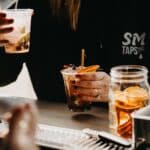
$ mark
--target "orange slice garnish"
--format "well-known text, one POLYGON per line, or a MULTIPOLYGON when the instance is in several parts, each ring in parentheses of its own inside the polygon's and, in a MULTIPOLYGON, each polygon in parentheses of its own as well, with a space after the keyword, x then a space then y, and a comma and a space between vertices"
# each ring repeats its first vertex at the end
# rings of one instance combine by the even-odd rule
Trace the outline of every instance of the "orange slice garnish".
POLYGON ((129 102, 128 105, 118 101, 117 100, 115 104, 116 108, 117 108, 121 109, 125 111, 133 111, 140 108, 144 106, 144 104, 140 103, 136 105, 131 105, 129 102))
POLYGON ((91 65, 86 67, 80 68, 81 69, 77 70, 77 73, 92 72, 96 72, 95 71, 100 68, 100 65, 91 65))
POLYGON ((135 101, 143 101, 148 99, 148 92, 144 89, 138 86, 130 86, 132 87, 127 87, 129 88, 125 89, 125 93, 126 92, 128 97, 132 99, 130 100, 134 99, 133 100, 135 99, 135 101))

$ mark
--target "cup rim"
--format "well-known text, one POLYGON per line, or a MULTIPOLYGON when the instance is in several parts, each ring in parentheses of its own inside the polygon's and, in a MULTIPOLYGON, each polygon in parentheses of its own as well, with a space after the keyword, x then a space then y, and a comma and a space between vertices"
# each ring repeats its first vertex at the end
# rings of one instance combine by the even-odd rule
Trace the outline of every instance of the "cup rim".
POLYGON ((66 72, 65 69, 63 69, 59 71, 62 72, 60 73, 67 75, 74 75, 78 73, 76 72, 66 72))
POLYGON ((116 77, 137 77, 141 76, 146 75, 148 74, 148 70, 146 66, 138 65, 117 65, 119 66, 115 66, 111 68, 110 72, 111 76, 116 77), (129 72, 127 71, 131 71, 131 73, 129 72))
POLYGON ((22 13, 33 13, 34 9, 29 8, 25 9, 26 8, 20 9, 22 8, 18 8, 16 9, 3 9, 2 12, 10 13, 8 12, 15 13, 19 13, 17 12, 22 13))

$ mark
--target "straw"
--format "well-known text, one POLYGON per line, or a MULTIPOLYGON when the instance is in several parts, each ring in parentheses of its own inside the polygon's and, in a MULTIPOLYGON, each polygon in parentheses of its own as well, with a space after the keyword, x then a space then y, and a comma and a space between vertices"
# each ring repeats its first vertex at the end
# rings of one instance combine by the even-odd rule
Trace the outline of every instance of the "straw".
POLYGON ((16 10, 18 8, 18 4, 19 0, 16 0, 15 7, 16 10))
POLYGON ((85 49, 81 49, 81 66, 84 66, 85 56, 85 49))

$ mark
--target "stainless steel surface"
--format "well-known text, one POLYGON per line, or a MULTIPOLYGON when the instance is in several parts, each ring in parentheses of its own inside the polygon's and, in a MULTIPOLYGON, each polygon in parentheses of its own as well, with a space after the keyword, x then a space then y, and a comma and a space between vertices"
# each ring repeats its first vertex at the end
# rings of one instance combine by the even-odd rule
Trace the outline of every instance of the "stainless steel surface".
POLYGON ((109 149, 114 150, 123 149, 130 150, 131 148, 131 144, 128 142, 122 139, 121 140, 114 136, 106 132, 101 132, 103 131, 97 132, 99 131, 89 129, 81 130, 70 129, 68 128, 64 128, 39 124, 36 136, 36 140, 38 145, 41 145, 47 147, 59 149, 64 150, 107 150, 109 149), (96 136, 95 132, 99 133, 98 134, 98 136, 96 136), (111 136, 109 139, 107 135, 111 136), (116 138, 117 139, 112 139, 112 138, 116 138))
POLYGON ((115 144, 122 145, 120 146, 126 147, 130 147, 131 145, 131 141, 129 140, 127 140, 123 138, 112 134, 108 132, 103 131, 99 131, 87 128, 82 130, 84 131, 83 132, 96 137, 98 138, 102 138, 106 140, 115 144))
POLYGON ((132 114, 133 120, 133 147, 135 147, 135 148, 139 146, 140 144, 145 143, 147 146, 148 148, 150 145, 150 105, 147 106, 137 111, 132 114))

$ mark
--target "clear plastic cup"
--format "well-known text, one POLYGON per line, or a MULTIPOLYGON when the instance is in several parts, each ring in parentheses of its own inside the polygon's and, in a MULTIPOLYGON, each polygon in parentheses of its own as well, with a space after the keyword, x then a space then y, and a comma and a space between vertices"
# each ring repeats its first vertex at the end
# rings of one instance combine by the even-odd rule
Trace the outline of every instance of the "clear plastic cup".
POLYGON ((11 26, 15 29, 11 32, 6 34, 1 34, 0 38, 1 40, 5 39, 10 41, 8 43, 4 45, 6 54, 7 53, 25 53, 29 52, 30 44, 30 39, 31 25, 31 21, 33 13, 33 9, 7 9, 5 10, 0 10, 5 13, 6 13, 7 16, 6 17, 10 19, 14 19, 14 20, 13 24, 9 25, 4 25, 4 27, 8 27, 11 26))
MULTIPOLYGON (((70 110, 74 112, 84 112, 91 109, 91 102, 83 101, 81 101, 77 94, 74 91, 74 87, 72 83, 76 81, 77 80, 79 80, 76 77, 77 71, 73 69, 71 68, 73 67, 70 67, 66 69, 62 69, 61 72, 62 76, 63 76, 65 91, 66 91, 67 103, 69 110, 70 110)), ((83 72, 86 73, 88 72, 83 72)))

